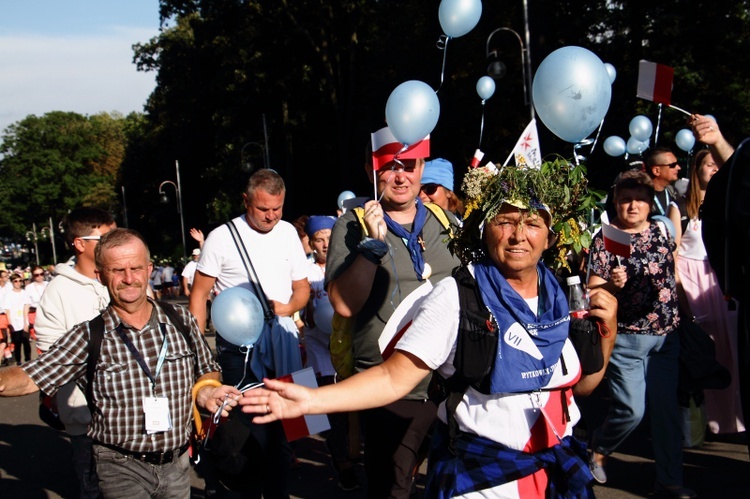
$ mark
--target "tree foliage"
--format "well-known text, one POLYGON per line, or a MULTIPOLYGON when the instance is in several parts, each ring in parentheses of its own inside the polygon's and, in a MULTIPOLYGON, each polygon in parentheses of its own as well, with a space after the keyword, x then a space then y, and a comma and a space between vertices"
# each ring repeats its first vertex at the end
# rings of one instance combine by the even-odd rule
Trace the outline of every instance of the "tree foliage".
POLYGON ((119 204, 115 191, 118 174, 127 146, 122 124, 128 120, 122 116, 103 113, 89 117, 74 113, 54 111, 39 117, 32 115, 10 126, 5 132, 0 150, 0 225, 5 235, 22 234, 31 228, 32 223, 46 222, 50 216, 58 221, 71 209, 82 204, 102 207, 110 210, 119 204))

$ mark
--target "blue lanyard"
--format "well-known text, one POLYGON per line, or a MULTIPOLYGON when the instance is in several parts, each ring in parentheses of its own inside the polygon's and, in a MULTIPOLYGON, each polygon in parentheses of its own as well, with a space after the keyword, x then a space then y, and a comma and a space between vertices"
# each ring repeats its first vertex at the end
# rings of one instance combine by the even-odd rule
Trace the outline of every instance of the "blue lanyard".
MULTIPOLYGON (((659 210, 661 215, 666 215, 666 213, 659 200, 655 192, 654 196, 654 200, 659 210)), ((666 202, 667 208, 669 205, 669 191, 665 189, 664 191, 665 193, 666 202)))
POLYGON ((139 365, 151 382, 152 386, 152 395, 155 396, 156 390, 156 380, 158 377, 165 359, 168 347, 168 342, 166 330, 164 324, 160 323, 159 326, 164 338, 164 341, 161 347, 157 363, 155 374, 152 374, 150 369, 146 363, 143 357, 126 334, 122 325, 119 325, 116 330, 118 334, 139 365))

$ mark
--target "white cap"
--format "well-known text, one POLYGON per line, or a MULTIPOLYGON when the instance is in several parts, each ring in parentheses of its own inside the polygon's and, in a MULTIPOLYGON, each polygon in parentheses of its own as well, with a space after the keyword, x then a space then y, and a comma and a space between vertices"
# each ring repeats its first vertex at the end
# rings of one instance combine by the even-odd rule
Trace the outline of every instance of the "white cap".
POLYGON ((570 286, 574 285, 579 284, 581 283, 580 278, 578 275, 574 275, 567 278, 566 281, 567 285, 570 286))
POLYGON ((195 256, 199 256, 201 254, 201 250, 198 248, 196 248, 192 250, 192 255, 195 256))

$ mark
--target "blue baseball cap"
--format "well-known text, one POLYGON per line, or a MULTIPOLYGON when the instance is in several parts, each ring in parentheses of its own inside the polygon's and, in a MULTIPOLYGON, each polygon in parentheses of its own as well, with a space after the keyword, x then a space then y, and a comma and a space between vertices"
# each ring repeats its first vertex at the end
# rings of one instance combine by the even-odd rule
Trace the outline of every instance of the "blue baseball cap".
POLYGON ((310 216, 307 221, 305 225, 305 232, 310 238, 318 231, 326 229, 332 229, 336 220, 334 217, 328 216, 310 216))

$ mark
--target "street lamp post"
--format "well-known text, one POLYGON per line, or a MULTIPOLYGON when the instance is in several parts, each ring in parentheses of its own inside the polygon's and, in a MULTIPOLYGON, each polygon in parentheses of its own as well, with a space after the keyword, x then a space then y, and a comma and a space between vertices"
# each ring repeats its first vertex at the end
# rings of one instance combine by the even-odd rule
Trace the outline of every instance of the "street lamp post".
POLYGON ((168 184, 174 187, 176 194, 177 210, 180 217, 181 227, 181 234, 183 249, 183 261, 187 260, 186 252, 185 229, 183 211, 182 206, 181 183, 179 167, 179 163, 176 159, 175 163, 177 184, 170 180, 163 181, 159 186, 160 201, 165 205, 168 201, 168 196, 163 190, 164 185, 168 184))
POLYGON ((503 31, 511 33, 515 36, 520 44, 524 95, 525 104, 529 105, 531 121, 535 118, 535 113, 530 93, 532 88, 532 76, 530 46, 530 35, 528 9, 528 0, 523 0, 524 18, 524 33, 525 43, 519 33, 512 29, 505 27, 498 28, 491 32, 486 43, 486 53, 487 59, 494 56, 495 60, 488 65, 488 74, 496 79, 502 78, 505 74, 506 69, 505 64, 501 61, 497 60, 497 51, 490 51, 490 41, 495 34, 503 31))
POLYGON ((42 227, 40 230, 40 235, 43 237, 49 237, 51 243, 53 256, 53 263, 57 265, 57 261, 56 248, 54 238, 55 234, 52 219, 50 215, 49 220, 49 226, 42 227))
POLYGON ((35 223, 32 223, 32 231, 27 231, 25 234, 27 241, 33 241, 35 253, 35 259, 37 264, 39 263, 38 238, 38 236, 35 223))

